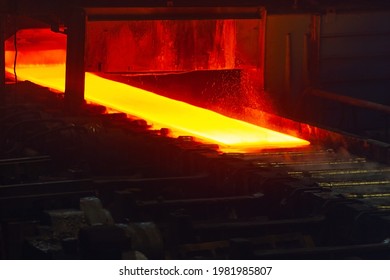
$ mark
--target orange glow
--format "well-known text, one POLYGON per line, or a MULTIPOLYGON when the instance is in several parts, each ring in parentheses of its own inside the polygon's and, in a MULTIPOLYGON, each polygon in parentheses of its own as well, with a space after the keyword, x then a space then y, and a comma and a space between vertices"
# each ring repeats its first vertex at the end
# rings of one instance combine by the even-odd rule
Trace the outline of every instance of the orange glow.
MULTIPOLYGON (((155 129, 166 127, 172 130, 174 136, 183 135, 190 135, 208 142, 218 143, 224 151, 231 150, 244 151, 278 147, 278 148, 297 147, 309 145, 308 141, 247 123, 239 120, 227 117, 212 111, 201 108, 179 101, 167 98, 145 90, 100 77, 87 71, 85 83, 85 99, 128 114, 142 118, 151 123, 155 129)), ((21 64, 17 63, 17 74, 18 80, 28 80, 34 83, 59 91, 64 92, 65 78, 65 64, 28 64, 26 55, 21 64)), ((31 60, 36 62, 36 55, 31 51, 31 60)), ((6 67, 7 72, 13 74, 13 67, 6 67)))

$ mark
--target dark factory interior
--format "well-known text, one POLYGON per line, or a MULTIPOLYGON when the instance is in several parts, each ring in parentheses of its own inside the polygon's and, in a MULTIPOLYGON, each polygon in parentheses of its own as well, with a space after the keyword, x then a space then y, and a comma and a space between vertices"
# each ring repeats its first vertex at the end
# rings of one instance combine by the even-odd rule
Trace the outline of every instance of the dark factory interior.
POLYGON ((234 260, 287 259, 300 260, 389 259, 390 252, 390 2, 375 0, 117 0, 0 0, 0 164, 0 258, 15 260, 149 259, 166 260, 234 260))

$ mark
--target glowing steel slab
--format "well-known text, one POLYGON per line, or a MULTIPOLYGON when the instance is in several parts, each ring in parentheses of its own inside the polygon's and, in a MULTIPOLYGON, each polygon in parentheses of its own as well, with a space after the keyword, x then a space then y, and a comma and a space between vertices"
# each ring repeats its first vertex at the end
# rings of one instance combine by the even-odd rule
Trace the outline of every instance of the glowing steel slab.
MULTIPOLYGON (((86 73, 85 96, 86 100, 101 104, 110 108, 145 119, 158 127, 168 127, 198 138, 234 148, 252 147, 257 149, 275 147, 294 147, 308 145, 308 141, 257 126, 235 119, 230 118, 214 112, 162 96, 125 84, 106 79, 90 73, 86 73)), ((65 65, 19 65, 17 69, 18 80, 27 80, 63 92, 65 81, 65 65)), ((7 68, 8 72, 12 73, 13 69, 7 68)))
MULTIPOLYGON (((87 72, 85 82, 85 99, 128 114, 144 119, 152 124, 155 129, 163 127, 170 128, 173 132, 173 136, 188 135, 211 142, 217 143, 222 146, 222 150, 226 151, 231 149, 239 151, 257 150, 267 148, 276 148, 299 147, 309 145, 308 141, 261 127, 235 119, 227 117, 212 111, 198 107, 125 84, 100 77, 92 73, 87 72)), ((19 38, 23 36, 25 45, 19 48, 17 68, 17 74, 18 80, 28 80, 35 83, 64 93, 65 81, 65 53, 65 42, 59 34, 53 35, 50 31, 37 29, 39 30, 25 30, 19 34, 19 38), (50 43, 43 46, 38 43, 43 40, 50 43), (37 33, 39 41, 33 41, 37 33)), ((13 76, 13 65, 14 51, 6 51, 6 71, 13 76)), ((11 50, 13 46, 9 46, 6 50, 11 50)))

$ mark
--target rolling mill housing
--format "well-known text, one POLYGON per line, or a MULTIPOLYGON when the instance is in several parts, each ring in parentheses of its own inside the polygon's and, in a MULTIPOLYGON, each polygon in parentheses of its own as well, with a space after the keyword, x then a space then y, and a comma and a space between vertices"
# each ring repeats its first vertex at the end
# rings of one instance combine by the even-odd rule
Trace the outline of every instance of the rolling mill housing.
MULTIPOLYGON (((211 1, 167 0, 130 1, 87 0, 58 1, 2 0, 0 26, 2 39, 0 65, 0 255, 2 259, 384 259, 390 258, 390 117, 390 4, 385 1, 277 0, 211 1), (308 146, 255 148, 250 151, 224 151, 219 144, 184 134, 172 136, 169 127, 154 128, 148 121, 93 102, 86 102, 86 72, 151 91, 257 125, 299 137, 311 142, 308 146), (42 60, 41 50, 57 49, 60 44, 66 54, 63 93, 59 93, 42 84, 23 79, 17 66, 35 56, 42 60)), ((107 97, 116 94, 107 90, 107 97)))

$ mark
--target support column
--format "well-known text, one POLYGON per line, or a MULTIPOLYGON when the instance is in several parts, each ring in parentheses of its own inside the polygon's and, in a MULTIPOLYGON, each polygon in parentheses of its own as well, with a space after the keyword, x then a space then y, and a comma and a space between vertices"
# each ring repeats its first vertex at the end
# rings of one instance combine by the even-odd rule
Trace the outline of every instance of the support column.
POLYGON ((79 113, 84 102, 85 76, 85 51, 86 19, 86 15, 84 10, 80 8, 73 10, 70 16, 67 28, 67 45, 66 68, 65 97, 64 95, 65 103, 65 109, 67 113, 74 114, 79 113))
POLYGON ((291 33, 287 33, 286 35, 285 44, 285 68, 284 79, 285 77, 284 83, 285 89, 285 93, 288 94, 288 98, 291 99, 291 92, 292 90, 291 85, 292 63, 292 50, 291 33))
POLYGON ((6 105, 5 104, 6 99, 5 96, 5 74, 6 76, 5 69, 5 29, 6 17, 4 14, 0 14, 0 106, 6 105))

